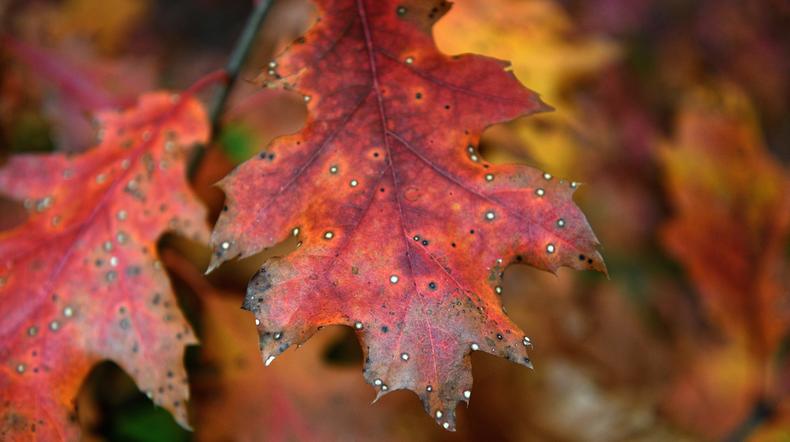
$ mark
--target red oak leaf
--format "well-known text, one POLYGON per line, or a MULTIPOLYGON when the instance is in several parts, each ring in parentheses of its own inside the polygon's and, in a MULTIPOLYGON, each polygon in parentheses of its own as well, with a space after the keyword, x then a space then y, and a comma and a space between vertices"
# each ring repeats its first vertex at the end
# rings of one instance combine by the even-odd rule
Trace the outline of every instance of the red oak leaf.
POLYGON ((220 183, 229 200, 212 236, 214 255, 210 269, 235 256, 248 256, 295 234, 302 246, 285 258, 268 261, 250 283, 244 306, 258 318, 262 353, 267 365, 288 347, 306 341, 321 325, 342 324, 356 328, 365 356, 364 376, 382 395, 397 389, 409 389, 420 395, 426 409, 445 429, 455 429, 455 405, 471 397, 470 351, 479 349, 530 366, 526 351, 530 341, 504 313, 499 297, 501 272, 510 262, 523 262, 553 272, 561 266, 604 270, 596 239, 581 211, 571 202, 575 185, 525 166, 488 164, 476 150, 481 132, 488 125, 546 109, 535 94, 520 85, 504 62, 477 56, 446 56, 437 51, 431 37, 431 25, 450 7, 447 2, 325 0, 318 3, 321 21, 283 56, 269 65, 268 79, 303 93, 309 114, 305 129, 296 135, 280 138, 256 159, 249 160, 220 183))
POLYGON ((12 158, 0 172, 0 191, 23 201, 30 212, 26 223, 0 234, 0 356, 0 439, 40 438, 44 440, 76 439, 77 429, 71 418, 72 402, 85 376, 97 360, 110 359, 126 370, 154 401, 171 411, 182 425, 188 423, 184 403, 189 394, 182 357, 185 346, 196 342, 191 329, 179 311, 167 277, 157 258, 156 241, 165 230, 173 230, 192 237, 209 239, 204 209, 194 197, 185 178, 185 147, 197 142, 205 142, 208 136, 207 118, 201 105, 190 97, 176 98, 167 93, 143 94, 135 108, 121 112, 106 112, 99 115, 101 144, 81 155, 23 155, 12 158))

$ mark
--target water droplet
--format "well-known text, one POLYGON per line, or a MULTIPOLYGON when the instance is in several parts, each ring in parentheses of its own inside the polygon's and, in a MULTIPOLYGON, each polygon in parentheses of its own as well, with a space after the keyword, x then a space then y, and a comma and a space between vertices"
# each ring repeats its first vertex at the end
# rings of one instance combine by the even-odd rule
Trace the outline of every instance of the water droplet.
POLYGON ((494 179, 494 175, 489 173, 485 175, 485 180, 489 182, 493 181, 494 179))
POLYGON ((269 366, 276 358, 276 356, 272 355, 265 360, 265 366, 269 366))
POLYGON ((479 346, 477 343, 472 343, 471 345, 471 349, 474 351, 478 351, 480 347, 479 346))
POLYGON ((275 61, 270 61, 268 65, 269 67, 273 69, 277 67, 277 62, 275 61))
POLYGON ((362 322, 357 321, 356 323, 355 321, 354 327, 356 330, 360 330, 364 327, 362 322))
POLYGON ((230 242, 226 241, 225 241, 221 243, 220 246, 223 250, 228 250, 230 247, 230 242))
POLYGON ((441 410, 437 410, 435 413, 435 415, 437 419, 441 419, 443 416, 443 412, 441 410))
POLYGON ((374 379, 373 384, 376 386, 381 386, 383 384, 382 380, 377 378, 378 379, 374 379))
POLYGON ((19 363, 16 367, 16 371, 20 374, 24 373, 26 369, 26 368, 25 364, 21 363, 19 363))
POLYGON ((444 429, 449 429, 450 424, 448 422, 444 422, 442 425, 444 429))
POLYGON ((277 332, 273 335, 273 339, 276 340, 280 340, 282 338, 282 334, 281 332, 277 332))
POLYGON ((118 261, 119 261, 117 257, 116 256, 112 256, 109 261, 111 266, 114 267, 115 267, 118 265, 118 261))
POLYGON ((552 175, 549 173, 544 171, 543 178, 547 180, 551 180, 552 179, 552 175))
POLYGON ((116 240, 117 240, 119 244, 123 244, 127 241, 128 237, 128 235, 124 232, 118 232, 116 235, 116 240))
POLYGON ((497 294, 501 294, 503 291, 502 287, 501 286, 497 286, 495 287, 495 291, 497 294))
POLYGON ((529 347, 532 345, 530 338, 526 336, 524 336, 522 342, 523 345, 529 347))
POLYGON ((352 179, 349 184, 350 184, 351 187, 355 187, 359 184, 357 180, 356 179, 352 179))
POLYGON ((471 391, 469 390, 465 390, 463 393, 464 398, 468 400, 471 396, 471 391))
POLYGON ((383 391, 387 391, 389 388, 386 384, 382 384, 381 386, 381 390, 383 391))
POLYGON ((535 190, 535 194, 540 197, 542 197, 545 195, 545 191, 543 188, 539 188, 535 190))
POLYGON ((556 249, 554 245, 550 243, 546 246, 546 249, 547 253, 551 254, 555 252, 556 249))
POLYGON ((330 167, 329 170, 331 174, 337 174, 339 170, 338 166, 334 165, 330 167))
POLYGON ((334 233, 332 231, 328 231, 324 233, 324 238, 328 240, 332 239, 334 237, 334 233))
POLYGON ((575 189, 576 187, 577 189, 578 183, 574 181, 570 183, 570 187, 575 189))
POLYGON ((256 326, 259 326, 261 322, 260 320, 256 318, 255 321, 256 326))
POLYGON ((28 336, 32 337, 36 335, 38 332, 38 327, 36 326, 30 326, 27 330, 27 332, 28 336))
POLYGON ((400 356, 402 360, 407 361, 409 360, 409 354, 404 352, 400 356))
POLYGON ((565 221, 563 218, 559 218, 556 223, 557 227, 562 228, 566 225, 565 221))
POLYGON ((127 212, 124 210, 119 210, 116 215, 116 217, 119 221, 123 221, 127 219, 127 212))
POLYGON ((492 211, 488 211, 489 212, 486 212, 485 217, 488 221, 495 219, 496 214, 492 211))
POLYGON ((54 320, 49 323, 49 328, 51 331, 55 331, 59 330, 60 326, 59 322, 55 320, 54 320))
POLYGON ((304 102, 307 103, 311 100, 311 96, 307 95, 306 94, 303 98, 304 102))
POLYGON ((405 59, 406 64, 412 64, 414 62, 414 58, 410 56, 405 59))
POLYGON ((430 385, 429 384, 426 388, 427 393, 428 392, 432 392, 433 390, 432 386, 430 385))
POLYGON ((399 281, 399 277, 396 275, 391 275, 389 279, 392 284, 394 284, 398 282, 399 281))
POLYGON ((38 212, 42 212, 52 206, 53 198, 50 196, 46 196, 38 201, 35 206, 36 211, 38 212))
POLYGON ((72 308, 68 306, 63 309, 63 315, 66 317, 72 317, 74 312, 72 308))
POLYGON ((292 232, 292 236, 298 236, 300 232, 300 230, 297 226, 296 228, 293 228, 292 232))
POLYGON ((406 14, 407 10, 407 8, 403 6, 399 6, 398 8, 397 6, 396 12, 398 16, 403 16, 406 14))

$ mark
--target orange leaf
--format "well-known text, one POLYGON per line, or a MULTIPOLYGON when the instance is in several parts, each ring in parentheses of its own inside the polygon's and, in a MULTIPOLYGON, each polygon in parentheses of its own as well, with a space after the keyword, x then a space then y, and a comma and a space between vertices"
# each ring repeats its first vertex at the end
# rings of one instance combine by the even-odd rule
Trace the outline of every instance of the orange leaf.
POLYGON ((784 171, 767 153, 760 138, 753 114, 744 98, 731 89, 723 91, 724 111, 715 111, 698 102, 686 106, 680 115, 675 147, 662 150, 668 190, 675 213, 675 218, 664 227, 663 238, 666 247, 684 265, 703 298, 706 307, 723 330, 737 341, 745 341, 756 356, 764 361, 776 349, 779 341, 790 329, 790 307, 787 288, 782 288, 781 271, 785 266, 783 256, 790 226, 790 181, 784 171))

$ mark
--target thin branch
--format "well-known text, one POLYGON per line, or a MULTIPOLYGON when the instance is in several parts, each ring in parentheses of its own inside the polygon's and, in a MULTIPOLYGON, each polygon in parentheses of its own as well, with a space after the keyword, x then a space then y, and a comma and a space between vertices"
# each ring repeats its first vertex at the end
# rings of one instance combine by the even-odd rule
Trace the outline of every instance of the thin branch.
MULTIPOLYGON (((236 82, 241 68, 246 60, 259 29, 263 21, 267 15, 273 2, 272 0, 258 0, 244 27, 225 68, 227 79, 215 95, 209 114, 213 137, 221 130, 221 117, 230 93, 236 82)), ((206 152, 206 146, 199 146, 194 151, 188 167, 188 179, 193 179, 206 152)))
POLYGON ((747 440, 759 427, 774 416, 776 412, 776 406, 774 403, 764 399, 758 399, 753 406, 750 414, 729 433, 723 440, 725 442, 739 442, 747 440))

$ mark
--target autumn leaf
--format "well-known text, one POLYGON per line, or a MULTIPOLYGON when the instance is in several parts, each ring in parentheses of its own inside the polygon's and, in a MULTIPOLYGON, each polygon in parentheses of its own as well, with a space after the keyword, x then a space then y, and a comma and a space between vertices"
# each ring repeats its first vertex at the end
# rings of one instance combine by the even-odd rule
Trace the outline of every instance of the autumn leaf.
POLYGON ((709 439, 723 439, 748 418, 756 403, 781 401, 784 389, 779 384, 784 376, 775 370, 782 341, 790 331, 790 308, 784 255, 790 228, 790 183, 785 172, 767 152, 761 139, 754 112, 745 96, 731 85, 711 90, 698 90, 687 99, 679 114, 675 139, 660 151, 667 191, 674 213, 661 232, 664 246, 684 267, 721 339, 711 343, 691 334, 687 338, 693 345, 685 358, 677 358, 682 367, 667 392, 664 405, 668 415, 684 426, 709 439))
POLYGON ((306 341, 321 326, 339 324, 354 327, 363 345, 365 379, 377 389, 379 397, 398 389, 411 389, 421 398, 428 413, 445 429, 455 429, 455 405, 471 397, 470 353, 478 349, 531 367, 527 352, 531 340, 504 314, 499 296, 501 275, 508 263, 521 262, 554 272, 561 266, 605 270, 593 232, 572 199, 576 185, 524 166, 490 164, 476 151, 480 135, 486 126, 546 109, 535 94, 519 85, 506 62, 470 55, 449 57, 438 52, 431 39, 431 26, 450 6, 447 2, 326 0, 318 3, 320 22, 284 54, 270 64, 265 80, 303 93, 309 114, 305 128, 298 134, 278 139, 256 158, 246 162, 220 183, 227 196, 227 210, 221 215, 211 239, 214 252, 210 270, 230 258, 249 256, 294 234, 301 246, 288 256, 267 262, 250 282, 243 307, 255 313, 265 365, 292 345, 306 341))
POLYGON ((5 439, 75 440, 78 430, 74 423, 72 402, 84 378, 95 362, 109 358, 129 373, 154 402, 171 411, 181 425, 188 425, 184 402, 189 395, 182 358, 185 346, 196 342, 191 329, 178 308, 167 277, 157 257, 156 240, 168 229, 198 239, 209 239, 203 208, 192 194, 185 177, 185 148, 208 137, 207 117, 201 105, 187 94, 181 97, 163 93, 143 94, 133 109, 99 114, 101 144, 81 155, 23 155, 12 157, 0 172, 0 191, 24 202, 29 215, 24 224, 0 233, 0 304, 4 313, 0 322, 0 436, 5 439))
POLYGON ((776 350, 780 339, 790 331, 790 309, 788 305, 786 281, 782 281, 783 258, 790 228, 790 183, 784 170, 768 155, 761 140, 753 111, 744 96, 733 88, 725 88, 716 96, 702 95, 688 103, 680 115, 675 146, 666 148, 661 152, 665 170, 667 188, 675 214, 662 233, 665 246, 686 268, 692 281, 698 289, 710 314, 731 338, 746 342, 755 356, 763 360, 776 350))

